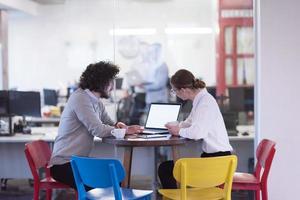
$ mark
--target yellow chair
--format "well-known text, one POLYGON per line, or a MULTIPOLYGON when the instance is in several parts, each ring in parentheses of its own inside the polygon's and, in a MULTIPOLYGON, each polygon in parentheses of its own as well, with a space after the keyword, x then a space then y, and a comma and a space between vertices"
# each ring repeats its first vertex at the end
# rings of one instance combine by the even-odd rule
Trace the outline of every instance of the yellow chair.
POLYGON ((180 189, 160 189, 159 193, 163 195, 164 200, 170 199, 177 200, 231 200, 231 194, 233 175, 236 169, 237 163, 237 157, 233 155, 230 156, 228 156, 205 158, 186 158, 180 159, 176 162, 173 170, 173 174, 175 178, 180 184, 180 189))

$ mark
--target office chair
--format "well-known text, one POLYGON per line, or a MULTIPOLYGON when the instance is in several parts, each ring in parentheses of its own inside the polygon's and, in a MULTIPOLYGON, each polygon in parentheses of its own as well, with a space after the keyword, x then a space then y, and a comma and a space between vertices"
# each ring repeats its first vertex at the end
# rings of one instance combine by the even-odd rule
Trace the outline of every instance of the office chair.
MULTIPOLYGON (((42 189, 46 190, 46 198, 47 200, 51 200, 52 193, 52 189, 66 189, 70 188, 69 186, 58 182, 53 179, 50 174, 50 169, 48 168, 48 164, 51 157, 51 151, 48 144, 44 141, 42 140, 38 140, 25 144, 25 150, 24 150, 31 172, 33 176, 34 184, 33 182, 34 188, 34 200, 38 200, 39 198, 39 191, 42 189), (45 178, 40 177, 39 174, 39 170, 41 169, 45 170, 46 174, 45 178)), ((76 196, 77 198, 77 194, 76 192, 76 196)))
POLYGON ((145 98, 145 94, 143 93, 136 93, 120 99, 118 102, 117 107, 117 120, 125 123, 130 125, 135 124, 140 124, 140 122, 141 118, 145 111, 145 105, 146 107, 145 98))
POLYGON ((90 158, 84 157, 72 156, 71 163, 75 180, 76 185, 78 189, 79 197, 80 200, 87 199, 103 199, 107 200, 112 199, 120 200, 124 199, 129 200, 133 200, 137 199, 142 200, 150 200, 151 198, 152 191, 148 190, 140 190, 125 188, 120 188, 120 183, 125 177, 125 172, 123 167, 119 160, 109 159, 90 158), (86 187, 96 188, 86 192, 86 187))
POLYGON ((273 159, 274 156, 276 151, 275 146, 276 143, 270 140, 266 139, 263 139, 259 144, 256 151, 256 155, 257 161, 254 172, 253 174, 245 173, 240 173, 238 172, 234 174, 233 183, 233 190, 254 190, 255 192, 255 198, 256 200, 260 200, 260 192, 261 190, 262 200, 268 200, 267 183, 268 176, 269 174, 273 159))
POLYGON ((179 159, 175 164, 173 171, 174 178, 180 183, 180 189, 160 189, 159 193, 163 195, 164 199, 198 200, 200 199, 211 200, 231 200, 231 191, 233 175, 237 165, 237 157, 233 155, 228 156, 205 158, 187 158, 179 159))
POLYGON ((117 106, 117 121, 121 121, 127 124, 129 124, 131 123, 130 119, 131 121, 132 112, 133 114, 134 98, 131 96, 127 96, 129 97, 125 97, 119 100, 117 106))

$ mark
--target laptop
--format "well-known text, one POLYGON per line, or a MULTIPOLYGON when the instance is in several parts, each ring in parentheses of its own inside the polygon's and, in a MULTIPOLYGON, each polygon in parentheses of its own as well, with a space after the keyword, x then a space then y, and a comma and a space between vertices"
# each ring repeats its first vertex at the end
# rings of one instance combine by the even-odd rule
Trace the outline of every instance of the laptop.
POLYGON ((147 117, 147 119, 145 124, 145 128, 142 134, 167 134, 169 133, 165 125, 167 122, 176 121, 178 120, 179 113, 181 108, 181 104, 175 103, 151 103, 147 117))

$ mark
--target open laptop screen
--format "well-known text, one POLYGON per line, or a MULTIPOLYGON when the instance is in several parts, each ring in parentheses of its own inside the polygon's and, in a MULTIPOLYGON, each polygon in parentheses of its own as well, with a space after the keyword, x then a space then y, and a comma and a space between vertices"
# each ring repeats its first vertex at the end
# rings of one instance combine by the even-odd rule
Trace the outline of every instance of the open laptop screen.
POLYGON ((181 104, 177 104, 157 103, 152 103, 149 110, 145 127, 146 128, 162 129, 166 129, 164 125, 168 122, 175 121, 178 119, 179 111, 180 113, 181 104))

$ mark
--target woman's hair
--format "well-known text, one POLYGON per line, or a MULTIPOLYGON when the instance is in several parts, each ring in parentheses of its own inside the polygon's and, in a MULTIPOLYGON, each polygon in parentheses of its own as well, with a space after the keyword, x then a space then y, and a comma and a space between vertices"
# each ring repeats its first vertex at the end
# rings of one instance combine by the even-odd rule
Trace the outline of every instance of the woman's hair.
POLYGON ((184 69, 180 69, 172 76, 170 82, 175 88, 179 89, 184 88, 197 89, 201 88, 205 88, 206 84, 201 80, 197 78, 195 78, 193 74, 189 71, 184 69))
POLYGON ((96 63, 88 65, 86 69, 82 74, 80 77, 79 87, 83 89, 88 89, 91 91, 99 92, 104 95, 106 94, 106 89, 109 85, 110 83, 116 76, 119 72, 119 67, 109 62, 108 62, 101 61, 96 63))

